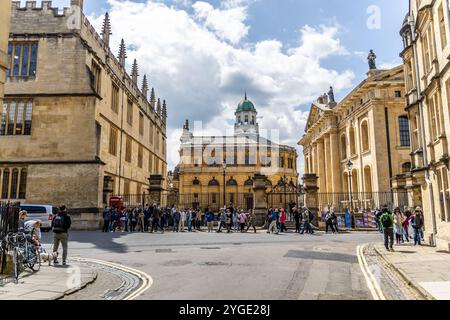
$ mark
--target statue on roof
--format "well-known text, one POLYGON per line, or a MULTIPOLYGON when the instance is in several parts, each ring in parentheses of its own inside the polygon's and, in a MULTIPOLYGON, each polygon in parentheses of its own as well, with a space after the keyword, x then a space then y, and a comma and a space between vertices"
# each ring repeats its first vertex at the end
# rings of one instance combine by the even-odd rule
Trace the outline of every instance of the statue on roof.
POLYGON ((370 50, 370 52, 368 58, 367 58, 369 65, 370 70, 374 70, 377 69, 376 64, 377 55, 372 51, 374 50, 370 50))
POLYGON ((335 102, 334 90, 332 86, 330 86, 330 89, 328 93, 328 98, 330 99, 328 99, 330 103, 335 103, 336 101, 335 102))

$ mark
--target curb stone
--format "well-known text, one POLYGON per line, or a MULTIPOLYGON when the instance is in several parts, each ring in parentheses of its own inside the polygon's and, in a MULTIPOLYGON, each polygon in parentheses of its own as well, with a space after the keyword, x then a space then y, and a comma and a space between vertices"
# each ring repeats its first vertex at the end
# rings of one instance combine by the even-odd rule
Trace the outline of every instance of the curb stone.
POLYGON ((54 298, 52 299, 55 300, 59 300, 65 297, 73 294, 82 290, 88 286, 89 285, 93 283, 97 280, 98 274, 96 271, 92 271, 91 274, 90 279, 86 281, 82 282, 80 286, 66 291, 65 292, 60 294, 54 298))
POLYGON ((390 267, 397 272, 406 283, 413 289, 425 300, 437 300, 431 295, 417 283, 413 280, 404 272, 399 268, 398 268, 391 262, 390 261, 385 254, 376 247, 376 245, 372 244, 371 245, 374 250, 388 265, 390 267))

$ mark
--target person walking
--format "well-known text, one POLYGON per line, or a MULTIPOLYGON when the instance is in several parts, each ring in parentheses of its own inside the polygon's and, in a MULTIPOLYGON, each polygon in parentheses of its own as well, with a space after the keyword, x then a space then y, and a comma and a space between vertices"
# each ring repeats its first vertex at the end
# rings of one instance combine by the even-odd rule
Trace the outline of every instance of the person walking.
POLYGON ((287 232, 287 228, 286 228, 285 224, 287 220, 287 214, 284 209, 285 208, 281 208, 280 211, 280 232, 287 232))
POLYGON ((221 233, 222 232, 222 228, 228 229, 227 224, 227 215, 225 211, 223 210, 221 210, 218 215, 217 220, 218 218, 219 227, 217 233, 221 233))
POLYGON ((173 214, 173 232, 177 232, 177 234, 180 230, 180 226, 181 214, 175 207, 175 210, 173 214))
MULTIPOLYGON (((206 217, 207 225, 208 233, 214 232, 213 231, 214 227, 214 223, 215 217, 213 213, 209 211, 206 213, 206 217)), ((220 225, 219 229, 221 227, 220 225)))
POLYGON ((277 227, 277 214, 276 210, 273 210, 272 213, 270 220, 269 228, 267 233, 272 233, 279 234, 279 229, 277 227))
POLYGON ((159 231, 158 230, 158 228, 161 229, 162 233, 164 233, 164 229, 161 225, 161 208, 154 204, 153 207, 152 220, 151 233, 159 231))
POLYGON ((132 234, 135 230, 135 217, 132 209, 128 207, 127 214, 129 226, 129 230, 132 234))
POLYGON ((254 233, 257 233, 256 224, 256 214, 255 216, 254 212, 252 208, 249 212, 247 219, 247 228, 246 233, 252 227, 254 229, 254 233))
POLYGON ((154 208, 154 206, 150 206, 148 204, 144 210, 144 231, 147 232, 149 231, 150 225, 150 220, 152 216, 154 208))
POLYGON ((409 244, 410 240, 410 235, 409 231, 411 223, 411 219, 412 215, 411 210, 410 212, 409 207, 405 206, 404 208, 403 217, 403 234, 405 239, 409 244))
POLYGON ((103 213, 103 225, 102 232, 109 232, 110 223, 111 219, 111 209, 108 207, 106 207, 103 213))
POLYGON ((247 217, 243 210, 241 210, 241 211, 238 218, 239 218, 240 230, 241 233, 244 233, 245 231, 245 229, 247 217))
POLYGON ((393 212, 394 218, 394 232, 397 246, 404 242, 403 235, 404 230, 403 227, 403 216, 400 210, 398 207, 394 209, 394 214, 393 212))
POLYGON ((188 210, 186 213, 186 218, 187 222, 188 232, 192 232, 192 225, 193 221, 192 218, 193 220, 192 210, 188 210))
POLYGON ((232 212, 233 231, 236 232, 239 230, 239 215, 237 211, 233 211, 235 212, 232 212))
POLYGON ((421 246, 422 244, 423 238, 422 234, 423 230, 422 229, 424 225, 424 221, 423 214, 421 207, 417 207, 414 211, 412 215, 413 215, 412 220, 412 225, 414 232, 414 243, 415 247, 417 245, 421 246))
POLYGON ((187 217, 186 209, 185 209, 180 212, 180 232, 185 232, 186 219, 187 217))
POLYGON ((71 226, 71 218, 67 211, 66 206, 62 205, 59 209, 59 212, 54 217, 52 221, 51 227, 53 232, 53 241, 54 265, 59 264, 58 258, 58 252, 59 246, 61 243, 63 252, 62 264, 65 266, 67 262, 68 250, 68 239, 69 237, 68 232, 71 226))
POLYGON ((225 215, 226 217, 227 233, 231 233, 232 232, 233 224, 233 214, 228 208, 225 215))
POLYGON ((332 221, 335 231, 338 234, 339 233, 338 218, 334 211, 331 212, 331 217, 332 221))
POLYGON ((307 208, 304 208, 303 213, 302 211, 303 227, 301 232, 302 236, 305 232, 308 234, 314 234, 314 232, 312 228, 310 223, 311 213, 307 208))
POLYGON ((296 233, 299 233, 300 231, 300 214, 297 208, 294 208, 294 217, 296 229, 296 233))
POLYGON ((386 205, 382 210, 381 213, 380 219, 380 223, 382 227, 384 236, 384 243, 386 250, 394 252, 393 246, 394 242, 394 217, 388 209, 386 205))
POLYGON ((332 233, 335 233, 335 231, 333 223, 333 219, 329 210, 326 214, 325 218, 326 228, 326 232, 327 234, 330 228, 331 228, 332 233))

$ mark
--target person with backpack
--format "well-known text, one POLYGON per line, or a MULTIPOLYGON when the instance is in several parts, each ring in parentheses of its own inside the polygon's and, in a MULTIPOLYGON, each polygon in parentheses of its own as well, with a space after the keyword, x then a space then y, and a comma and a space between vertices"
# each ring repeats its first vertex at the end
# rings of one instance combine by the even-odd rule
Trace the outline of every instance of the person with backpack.
POLYGON ((267 233, 272 233, 279 234, 279 230, 277 226, 277 214, 276 210, 273 210, 271 215, 270 220, 269 228, 267 233))
POLYGON ((254 212, 252 208, 249 212, 247 219, 247 226, 246 233, 252 227, 254 229, 254 233, 257 233, 256 224, 256 214, 255 216, 254 212))
POLYGON ((294 217, 296 229, 296 233, 299 233, 301 228, 300 227, 300 214, 297 208, 294 208, 294 217))
POLYGON ((387 207, 384 207, 381 212, 380 221, 381 226, 382 226, 384 237, 384 244, 386 248, 386 250, 394 252, 393 246, 394 242, 394 217, 387 207))
POLYGON ((396 244, 399 245, 404 242, 403 235, 404 230, 403 227, 403 215, 400 210, 401 209, 397 207, 394 211, 394 231, 396 240, 396 244))
POLYGON ((326 214, 325 218, 326 228, 326 232, 327 234, 330 228, 331 228, 332 233, 335 233, 334 224, 333 218, 329 210, 326 214))
POLYGON ((58 260, 57 260, 59 245, 61 243, 63 251, 63 256, 62 263, 65 267, 67 261, 68 249, 68 232, 71 226, 71 219, 69 214, 67 213, 66 206, 61 206, 57 215, 53 218, 51 226, 53 231, 53 242, 54 264, 59 264, 58 260))
POLYGON ((382 214, 381 210, 377 209, 376 210, 374 215, 376 226, 377 224, 378 231, 381 233, 383 233, 383 230, 380 220, 382 214))
POLYGON ((287 219, 287 215, 284 209, 282 207, 280 210, 280 233, 287 232, 287 229, 285 225, 287 219))

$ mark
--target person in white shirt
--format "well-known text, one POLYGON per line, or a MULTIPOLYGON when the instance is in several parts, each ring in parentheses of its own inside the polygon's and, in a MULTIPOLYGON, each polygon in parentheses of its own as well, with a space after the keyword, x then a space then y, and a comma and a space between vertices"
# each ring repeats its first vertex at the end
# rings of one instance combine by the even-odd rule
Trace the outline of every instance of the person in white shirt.
POLYGON ((185 230, 185 226, 187 217, 186 210, 182 210, 184 211, 181 211, 180 228, 180 232, 184 232, 185 230))
POLYGON ((24 230, 32 236, 31 240, 34 245, 39 246, 41 245, 41 229, 40 229, 42 225, 41 221, 35 220, 28 220, 30 221, 25 221, 24 226, 24 230))

